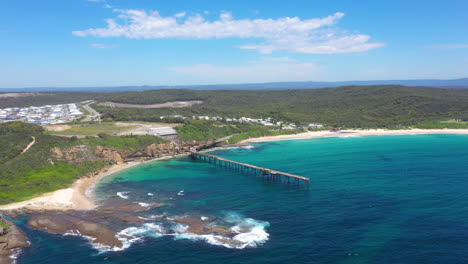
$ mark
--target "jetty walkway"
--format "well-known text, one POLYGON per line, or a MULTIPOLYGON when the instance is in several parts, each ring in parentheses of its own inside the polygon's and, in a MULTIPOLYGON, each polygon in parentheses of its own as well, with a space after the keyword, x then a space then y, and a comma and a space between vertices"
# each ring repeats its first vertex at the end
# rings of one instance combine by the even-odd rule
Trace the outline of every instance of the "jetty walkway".
POLYGON ((196 149, 191 149, 190 152, 191 157, 213 164, 220 167, 238 170, 244 172, 253 174, 257 176, 261 176, 268 179, 268 180, 280 182, 291 183, 309 183, 310 179, 309 178, 292 174, 269 169, 231 160, 216 156, 198 152, 196 149))

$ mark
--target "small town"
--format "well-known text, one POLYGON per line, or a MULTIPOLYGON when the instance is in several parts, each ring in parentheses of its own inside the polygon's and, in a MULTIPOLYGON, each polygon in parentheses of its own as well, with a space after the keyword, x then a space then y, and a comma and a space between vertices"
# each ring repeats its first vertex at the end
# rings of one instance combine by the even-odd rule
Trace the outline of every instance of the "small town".
POLYGON ((39 107, 14 108, 10 108, 0 109, 0 123, 3 123, 13 121, 21 121, 34 124, 42 125, 46 125, 61 124, 73 121, 77 119, 83 115, 83 113, 76 104, 60 104, 58 105, 47 105, 39 107))

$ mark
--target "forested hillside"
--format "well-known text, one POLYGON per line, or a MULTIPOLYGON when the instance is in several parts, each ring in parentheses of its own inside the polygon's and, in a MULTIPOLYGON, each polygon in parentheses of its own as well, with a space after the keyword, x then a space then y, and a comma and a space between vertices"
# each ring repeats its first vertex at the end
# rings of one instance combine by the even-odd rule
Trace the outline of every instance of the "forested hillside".
POLYGON ((23 96, 14 96, 2 97, 0 92, 0 109, 6 108, 19 107, 40 106, 47 105, 60 104, 73 103, 82 101, 86 100, 104 98, 104 94, 94 93, 70 92, 58 92, 56 93, 27 93, 23 96))
POLYGON ((201 100, 205 103, 188 108, 175 109, 171 108, 151 109, 110 108, 101 106, 95 106, 103 115, 106 120, 132 120, 157 121, 160 115, 182 114, 187 116, 198 115, 216 115, 232 117, 270 117, 280 120, 296 122, 316 122, 332 125, 350 127, 392 127, 400 125, 413 125, 423 121, 432 120, 440 120, 449 118, 468 119, 468 89, 446 89, 385 85, 383 86, 352 86, 333 88, 301 90, 271 91, 204 91, 182 90, 160 90, 129 93, 110 94, 107 100, 115 102, 138 104, 149 104, 181 100, 201 100))
POLYGON ((449 119, 468 119, 468 89, 450 89, 419 87, 409 87, 394 85, 375 85, 373 86, 349 86, 333 88, 294 90, 197 90, 173 89, 132 92, 100 93, 70 93, 60 92, 17 98, 0 98, 0 108, 15 106, 24 106, 76 102, 88 99, 92 99, 102 102, 110 102, 134 104, 153 104, 176 101, 202 100, 202 104, 184 108, 159 108, 155 109, 131 108, 112 108, 97 104, 93 106, 103 114, 103 118, 108 121, 121 120, 159 121, 159 116, 179 114, 187 116, 198 115, 217 115, 231 117, 271 117, 281 121, 304 122, 317 122, 332 126, 351 127, 393 127, 401 125, 414 125, 424 121, 435 121, 449 119))

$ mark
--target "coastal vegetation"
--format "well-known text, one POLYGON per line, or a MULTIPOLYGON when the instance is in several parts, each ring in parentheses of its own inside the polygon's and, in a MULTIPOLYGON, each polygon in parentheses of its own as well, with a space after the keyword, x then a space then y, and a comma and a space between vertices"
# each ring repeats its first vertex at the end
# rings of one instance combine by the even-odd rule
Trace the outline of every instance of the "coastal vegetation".
POLYGON ((450 120, 446 121, 427 121, 419 123, 413 127, 424 129, 442 129, 446 128, 451 129, 468 129, 468 122, 464 121, 461 121, 450 120))
POLYGON ((2 229, 7 229, 8 227, 8 225, 1 220, 0 221, 0 227, 4 228, 2 229))
POLYGON ((265 126, 257 124, 252 124, 238 123, 232 124, 219 121, 197 120, 192 120, 188 119, 184 121, 183 125, 176 128, 180 138, 184 141, 207 141, 218 140, 229 136, 224 143, 233 144, 248 138, 276 135, 294 134, 295 133, 304 132, 304 130, 274 130, 265 126))
POLYGON ((75 137, 67 138, 45 134, 41 126, 26 124, 19 122, 0 123, 0 204, 12 203, 30 198, 42 193, 48 192, 69 186, 77 179, 81 177, 111 164, 112 160, 97 159, 95 155, 97 146, 105 147, 123 151, 144 149, 147 145, 167 142, 159 137, 149 136, 127 136, 119 137, 102 134, 98 137, 91 137, 80 139, 75 137), (52 149, 86 148, 82 154, 85 157, 74 156, 70 159, 58 159, 52 149), (27 152, 22 153, 26 145, 30 143, 31 137, 35 137, 35 143, 27 152))
POLYGON ((133 150, 133 151, 145 148, 147 146, 152 144, 156 144, 167 143, 167 141, 159 137, 153 136, 139 136, 135 135, 121 136, 110 136, 106 134, 99 134, 99 137, 89 137, 79 140, 79 143, 82 144, 92 146, 100 146, 104 147, 120 149, 125 150, 133 150))
POLYGON ((184 125, 176 128, 179 136, 183 141, 201 141, 214 140, 225 137, 231 135, 239 133, 249 125, 241 125, 228 124, 220 122, 216 122, 204 120, 185 120, 184 125))

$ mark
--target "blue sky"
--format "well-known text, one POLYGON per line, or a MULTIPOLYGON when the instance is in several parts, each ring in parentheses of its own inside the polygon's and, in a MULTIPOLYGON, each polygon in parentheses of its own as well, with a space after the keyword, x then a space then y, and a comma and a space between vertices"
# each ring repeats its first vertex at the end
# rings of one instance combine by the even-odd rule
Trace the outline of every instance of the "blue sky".
POLYGON ((289 81, 326 81, 435 78, 447 79, 468 77, 468 1, 464 0, 404 0, 381 1, 369 0, 291 0, 287 1, 267 0, 232 1, 184 0, 161 1, 156 0, 0 0, 0 88, 56 86, 60 87, 95 86, 208 84, 289 81))

